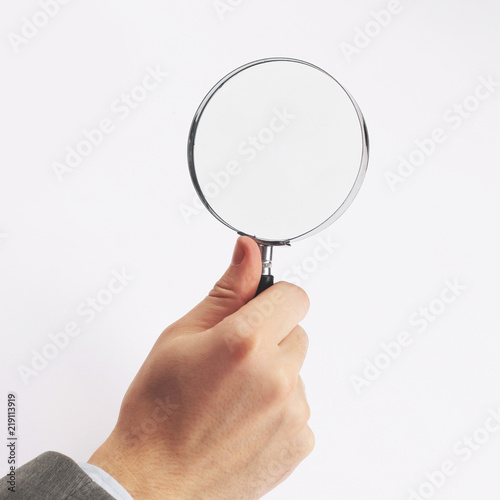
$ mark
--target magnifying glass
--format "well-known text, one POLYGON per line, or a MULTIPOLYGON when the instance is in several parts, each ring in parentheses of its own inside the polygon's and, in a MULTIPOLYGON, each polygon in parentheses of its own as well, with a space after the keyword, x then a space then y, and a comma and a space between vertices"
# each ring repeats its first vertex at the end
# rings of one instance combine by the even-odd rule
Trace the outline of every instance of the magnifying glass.
POLYGON ((191 179, 203 204, 221 222, 239 234, 252 237, 260 246, 262 257, 262 275, 257 295, 274 284, 271 272, 273 246, 287 245, 317 233, 337 220, 353 201, 363 181, 368 164, 369 146, 366 125, 358 105, 344 87, 325 71, 314 65, 297 59, 272 58, 254 61, 234 70, 215 85, 203 100, 194 117, 188 138, 188 162, 191 179))

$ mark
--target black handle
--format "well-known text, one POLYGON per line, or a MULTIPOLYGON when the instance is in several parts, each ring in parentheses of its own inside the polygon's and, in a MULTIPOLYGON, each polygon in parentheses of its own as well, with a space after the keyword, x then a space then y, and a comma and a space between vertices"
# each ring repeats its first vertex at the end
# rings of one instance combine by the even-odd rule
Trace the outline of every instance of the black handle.
POLYGON ((257 291, 255 296, 257 296, 262 292, 271 287, 274 283, 274 277, 271 275, 262 275, 261 278, 257 291))

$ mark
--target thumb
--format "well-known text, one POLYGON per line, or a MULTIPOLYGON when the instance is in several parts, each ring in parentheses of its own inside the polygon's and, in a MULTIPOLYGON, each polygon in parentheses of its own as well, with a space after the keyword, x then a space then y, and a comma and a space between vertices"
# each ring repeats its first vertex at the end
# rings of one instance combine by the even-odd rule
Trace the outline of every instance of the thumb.
POLYGON ((188 333, 196 333, 213 327, 225 318, 238 310, 254 297, 260 280, 262 267, 260 250, 257 243, 249 237, 241 236, 237 240, 233 254, 232 261, 228 269, 215 285, 206 298, 176 323, 176 329, 180 327, 188 333))

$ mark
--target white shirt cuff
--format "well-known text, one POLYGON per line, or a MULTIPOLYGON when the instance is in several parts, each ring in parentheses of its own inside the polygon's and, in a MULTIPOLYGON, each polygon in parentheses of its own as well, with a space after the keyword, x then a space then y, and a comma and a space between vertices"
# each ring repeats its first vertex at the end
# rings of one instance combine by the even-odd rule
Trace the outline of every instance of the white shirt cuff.
POLYGON ((100 468, 92 464, 86 463, 78 463, 82 470, 96 483, 117 500, 133 500, 132 496, 111 476, 106 472, 100 468))

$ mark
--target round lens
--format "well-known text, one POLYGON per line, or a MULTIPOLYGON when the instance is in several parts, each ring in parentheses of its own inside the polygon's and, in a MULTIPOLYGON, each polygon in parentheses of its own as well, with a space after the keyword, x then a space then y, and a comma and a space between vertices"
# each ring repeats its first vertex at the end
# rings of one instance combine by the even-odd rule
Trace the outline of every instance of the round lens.
POLYGON ((263 242, 283 243, 300 238, 332 222, 343 213, 359 189, 366 169, 368 157, 368 141, 363 118, 357 105, 345 89, 332 77, 320 69, 302 61, 286 59, 271 59, 254 62, 235 71, 222 80, 207 96, 201 105, 192 124, 188 152, 191 176, 200 197, 214 215, 231 228, 263 242))

